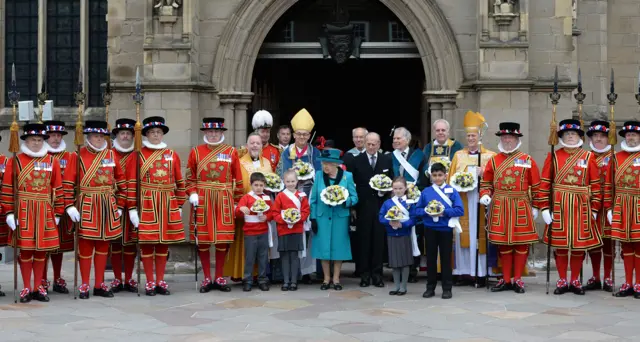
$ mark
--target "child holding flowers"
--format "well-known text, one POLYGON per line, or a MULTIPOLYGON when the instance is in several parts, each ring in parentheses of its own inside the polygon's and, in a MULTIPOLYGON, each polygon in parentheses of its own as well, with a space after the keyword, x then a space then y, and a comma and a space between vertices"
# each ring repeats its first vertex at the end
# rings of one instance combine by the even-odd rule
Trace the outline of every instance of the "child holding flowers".
POLYGON ((424 299, 434 297, 437 283, 437 264, 438 250, 440 255, 442 281, 442 299, 452 299, 452 265, 451 261, 453 234, 453 227, 460 227, 458 218, 464 215, 464 209, 462 201, 458 192, 445 182, 447 170, 442 163, 436 163, 431 166, 431 176, 432 186, 424 189, 418 202, 414 209, 414 216, 422 218, 424 224, 427 243, 427 273, 428 277, 427 288, 423 295, 424 299))
POLYGON ((298 179, 296 172, 292 168, 284 172, 284 179, 285 189, 276 196, 275 202, 273 208, 273 217, 277 224, 278 236, 278 251, 280 254, 283 272, 283 284, 281 288, 282 291, 297 291, 297 279, 300 265, 299 252, 306 252, 303 236, 304 228, 303 226, 310 213, 310 209, 308 199, 305 193, 297 190, 298 179))
POLYGON ((393 197, 385 201, 382 206, 379 213, 379 221, 385 226, 387 234, 388 258, 389 265, 393 270, 393 277, 395 286, 395 290, 389 292, 389 295, 405 295, 407 291, 407 283, 409 276, 410 266, 413 265, 413 250, 411 234, 415 223, 409 214, 413 209, 411 204, 407 203, 406 193, 407 189, 407 183, 404 177, 400 176, 393 180, 392 185, 393 197))

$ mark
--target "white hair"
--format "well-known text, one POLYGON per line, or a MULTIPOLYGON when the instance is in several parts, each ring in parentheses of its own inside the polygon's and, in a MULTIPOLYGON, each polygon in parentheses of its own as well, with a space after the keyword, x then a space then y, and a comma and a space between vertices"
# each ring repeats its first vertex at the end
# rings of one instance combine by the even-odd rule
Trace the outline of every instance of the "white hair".
POLYGON ((436 125, 440 123, 444 124, 446 127, 447 131, 451 130, 450 129, 450 124, 447 120, 443 119, 439 119, 433 122, 432 128, 435 129, 436 125))
POLYGON ((254 131, 254 132, 249 133, 249 135, 247 137, 247 144, 252 136, 256 136, 260 138, 261 138, 259 133, 258 133, 254 131))
POLYGON ((365 139, 366 139, 371 136, 371 137, 375 137, 379 140, 377 141, 381 141, 381 138, 379 134, 374 132, 370 132, 366 134, 365 139))
POLYGON ((410 131, 408 130, 404 127, 399 127, 394 130, 394 135, 397 133, 401 134, 406 140, 408 142, 410 142, 412 137, 410 131))
POLYGON ((363 127, 357 127, 352 130, 352 135, 353 137, 356 133, 356 131, 360 129, 363 130, 365 135, 369 133, 367 129, 363 127))

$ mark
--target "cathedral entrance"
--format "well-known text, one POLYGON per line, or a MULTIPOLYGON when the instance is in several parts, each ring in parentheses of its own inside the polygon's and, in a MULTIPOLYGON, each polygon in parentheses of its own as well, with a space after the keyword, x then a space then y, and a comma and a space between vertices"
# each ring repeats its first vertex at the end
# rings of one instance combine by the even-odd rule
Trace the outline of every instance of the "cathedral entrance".
POLYGON ((422 102, 424 76, 420 59, 353 59, 343 64, 336 64, 333 60, 303 59, 262 59, 257 61, 254 71, 254 98, 249 115, 260 109, 267 109, 274 115, 274 125, 287 124, 299 109, 306 108, 314 118, 316 135, 335 140, 338 149, 348 149, 353 147, 351 136, 353 128, 361 126, 381 134, 384 148, 388 150, 391 146, 390 130, 395 126, 407 126, 416 136, 419 134, 422 114, 425 109, 422 102))

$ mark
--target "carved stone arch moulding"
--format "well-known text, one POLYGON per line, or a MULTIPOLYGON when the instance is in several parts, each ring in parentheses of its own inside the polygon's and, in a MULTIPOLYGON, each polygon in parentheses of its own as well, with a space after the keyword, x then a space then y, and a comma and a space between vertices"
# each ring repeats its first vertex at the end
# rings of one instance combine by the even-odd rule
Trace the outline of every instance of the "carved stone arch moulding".
MULTIPOLYGON (((212 81, 219 93, 250 93, 253 69, 260 48, 268 32, 276 22, 297 0, 243 0, 225 27, 214 59, 212 81)), ((427 91, 457 90, 463 80, 463 70, 460 54, 454 34, 447 20, 435 1, 397 0, 379 0, 392 11, 407 28, 413 38, 420 53, 425 75, 427 91)))

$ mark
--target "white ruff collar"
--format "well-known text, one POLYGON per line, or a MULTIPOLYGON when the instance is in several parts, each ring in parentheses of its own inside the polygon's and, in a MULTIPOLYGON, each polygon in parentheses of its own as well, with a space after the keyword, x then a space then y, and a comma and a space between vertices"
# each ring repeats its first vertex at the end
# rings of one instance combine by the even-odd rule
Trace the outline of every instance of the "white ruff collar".
POLYGON ((98 148, 94 146, 90 143, 88 139, 85 139, 86 144, 90 147, 97 152, 100 152, 104 150, 108 145, 106 141, 105 140, 104 146, 103 146, 100 148, 98 148))
POLYGON ((44 144, 47 148, 48 152, 53 153, 57 153, 62 152, 66 150, 66 144, 64 140, 62 140, 61 143, 58 148, 54 148, 46 142, 44 144))
POLYGON ((118 151, 122 153, 127 153, 132 152, 134 148, 134 146, 133 142, 129 148, 124 148, 119 144, 117 139, 116 138, 113 142, 113 147, 118 151))
POLYGON ((623 150, 630 153, 634 153, 640 151, 640 145, 639 145, 635 147, 630 147, 625 143, 627 142, 623 140, 621 143, 622 150, 623 150))
POLYGON ((601 154, 607 152, 611 149, 611 145, 606 145, 606 147, 602 149, 597 149, 593 144, 591 140, 589 143, 589 144, 592 151, 596 152, 601 154))
POLYGON ((564 143, 563 139, 561 138, 560 137, 559 142, 563 147, 568 148, 578 148, 582 146, 584 142, 581 138, 579 141, 579 142, 573 145, 571 145, 564 143))
POLYGON ((209 142, 205 134, 203 137, 204 142, 209 145, 218 145, 223 143, 225 139, 225 137, 223 134, 222 137, 219 142, 213 143, 209 142))
POLYGON ((25 144, 21 144, 20 147, 21 152, 31 157, 36 158, 43 157, 47 155, 48 151, 46 143, 44 143, 40 151, 34 152, 29 149, 25 144))
POLYGON ((512 150, 508 151, 504 149, 501 142, 498 145, 499 151, 502 153, 506 154, 510 154, 518 150, 521 146, 521 142, 522 141, 518 140, 518 143, 516 147, 512 150))
POLYGON ((158 144, 153 144, 148 141, 149 140, 144 140, 143 143, 144 146, 150 149, 156 149, 154 150, 163 149, 167 147, 166 143, 162 142, 158 144))

